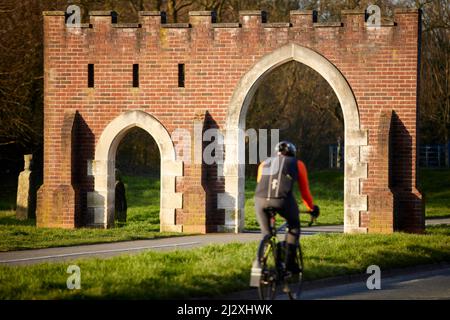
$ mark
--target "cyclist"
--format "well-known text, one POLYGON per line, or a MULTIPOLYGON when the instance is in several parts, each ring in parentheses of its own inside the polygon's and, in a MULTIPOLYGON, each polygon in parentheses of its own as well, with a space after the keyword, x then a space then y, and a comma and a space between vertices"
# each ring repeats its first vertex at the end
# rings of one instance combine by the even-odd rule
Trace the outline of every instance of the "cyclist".
POLYGON ((300 233, 300 228, 299 209, 293 193, 293 186, 295 181, 297 181, 301 196, 305 205, 313 217, 317 217, 320 211, 318 206, 314 205, 309 186, 306 167, 302 161, 296 159, 296 149, 295 145, 287 141, 281 141, 275 146, 276 155, 263 161, 258 167, 257 184, 255 194, 255 210, 257 219, 260 226, 263 237, 270 235, 269 224, 269 218, 263 209, 270 208, 274 208, 281 216, 287 220, 287 224, 289 231, 286 235, 286 246, 287 262, 286 269, 292 273, 300 273, 299 267, 295 260, 296 249, 300 233))

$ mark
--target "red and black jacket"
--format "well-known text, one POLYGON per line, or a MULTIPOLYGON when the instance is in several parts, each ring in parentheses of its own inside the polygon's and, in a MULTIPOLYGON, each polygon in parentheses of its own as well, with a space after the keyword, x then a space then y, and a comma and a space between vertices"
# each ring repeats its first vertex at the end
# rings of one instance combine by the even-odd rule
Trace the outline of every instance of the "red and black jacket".
POLYGON ((308 210, 313 210, 313 199, 310 192, 308 179, 307 170, 303 162, 293 157, 280 155, 274 157, 268 158, 259 165, 257 179, 258 184, 256 189, 255 196, 262 198, 286 198, 292 193, 293 185, 296 180, 304 203, 308 210))

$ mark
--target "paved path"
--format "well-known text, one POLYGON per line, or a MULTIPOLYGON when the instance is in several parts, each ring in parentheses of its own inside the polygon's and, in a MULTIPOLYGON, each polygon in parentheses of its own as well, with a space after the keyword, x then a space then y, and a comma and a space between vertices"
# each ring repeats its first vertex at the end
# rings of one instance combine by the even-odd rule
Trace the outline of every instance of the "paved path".
POLYGON ((439 218, 435 219, 427 219, 426 221, 426 225, 431 225, 446 224, 450 224, 450 218, 439 218))
MULTIPOLYGON (((45 262, 50 262, 70 260, 86 257, 96 257, 105 258, 123 254, 132 254, 141 252, 145 250, 155 250, 162 251, 191 248, 203 246, 213 243, 247 242, 259 240, 261 238, 260 233, 255 231, 237 234, 232 234, 226 233, 176 237, 156 239, 131 241, 86 245, 27 250, 4 252, 0 252, 0 264, 13 265, 26 265, 45 262)), ((321 227, 311 227, 302 229, 302 235, 306 236, 318 233, 333 233, 342 232, 343 226, 323 226, 321 227)))
MULTIPOLYGON (((0 252, 0 264, 13 265, 26 265, 44 262, 52 262, 69 260, 86 257, 96 257, 105 258, 123 254, 132 254, 148 250, 155 250, 162 251, 191 248, 203 246, 213 243, 248 242, 259 240, 260 236, 259 231, 236 234, 212 234, 193 236, 187 236, 157 239, 119 242, 85 245, 16 251, 4 252, 0 252)), ((334 226, 320 226, 306 227, 302 228, 302 235, 307 236, 319 233, 339 233, 343 232, 343 225, 336 225, 334 226)), ((439 219, 427 220, 427 225, 445 223, 450 224, 450 218, 445 219, 439 219)))
MULTIPOLYGON (((355 275, 351 276, 326 279, 305 283, 303 292, 300 300, 402 300, 406 299, 410 300, 415 299, 450 299, 450 264, 436 265, 413 267, 388 271, 381 270, 381 290, 369 290, 365 284, 369 275, 355 275)), ((257 289, 251 289, 220 297, 218 299, 245 300, 258 300, 257 289)), ((276 299, 279 300, 286 300, 289 298, 284 294, 279 294, 276 299)))
POLYGON ((202 246, 212 243, 247 242, 258 239, 260 234, 254 233, 243 233, 241 234, 212 234, 204 235, 175 237, 156 239, 119 242, 65 247, 61 247, 30 250, 3 252, 0 253, 0 264, 17 265, 25 265, 43 262, 50 262, 88 257, 98 257, 105 258, 123 254, 132 254, 148 250, 156 250, 161 251, 191 248, 202 246))
POLYGON ((368 290, 366 284, 366 280, 344 285, 331 286, 331 287, 306 291, 302 296, 302 299, 323 299, 346 300, 352 299, 363 300, 376 300, 385 299, 389 300, 418 299, 450 299, 450 267, 431 271, 425 271, 385 278, 381 278, 381 290, 368 290))

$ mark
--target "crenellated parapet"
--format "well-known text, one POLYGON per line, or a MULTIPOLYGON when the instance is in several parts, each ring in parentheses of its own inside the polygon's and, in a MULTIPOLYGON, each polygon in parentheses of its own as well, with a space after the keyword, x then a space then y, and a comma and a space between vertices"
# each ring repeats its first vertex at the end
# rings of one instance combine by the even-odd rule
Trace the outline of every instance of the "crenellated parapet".
POLYGON ((409 17, 416 18, 418 10, 396 10, 393 21, 383 19, 378 26, 374 27, 367 22, 367 15, 364 10, 345 10, 341 12, 341 22, 317 22, 317 11, 291 11, 289 22, 268 22, 264 11, 240 11, 238 22, 217 23, 213 11, 189 11, 189 21, 185 23, 167 23, 165 12, 155 11, 139 11, 139 21, 135 23, 120 23, 116 13, 112 11, 89 11, 89 22, 73 26, 65 25, 66 15, 63 11, 44 12, 47 39, 54 44, 59 43, 62 48, 77 48, 92 60, 95 56, 107 53, 112 56, 120 50, 122 55, 133 55, 133 60, 139 60, 139 56, 146 55, 150 52, 170 50, 179 54, 188 54, 199 47, 210 52, 221 50, 224 46, 245 54, 253 52, 255 48, 274 47, 290 42, 308 42, 313 49, 316 44, 319 51, 321 45, 324 50, 341 50, 339 43, 345 41, 370 44, 372 42, 379 46, 390 42, 394 38, 403 38, 404 30, 409 33, 410 23, 409 17))
MULTIPOLYGON (((317 22, 317 11, 311 10, 296 10, 290 12, 290 17, 289 22, 267 22, 267 14, 263 11, 239 11, 239 22, 217 23, 215 17, 215 13, 210 11, 193 11, 189 12, 189 22, 185 23, 167 23, 165 12, 155 11, 139 11, 139 21, 135 23, 121 23, 117 22, 117 14, 113 11, 93 11, 89 12, 89 23, 81 23, 80 27, 84 29, 96 29, 97 27, 109 25, 109 28, 140 29, 147 31, 164 28, 177 29, 183 30, 188 29, 190 33, 196 29, 214 29, 218 32, 227 28, 247 30, 270 29, 285 29, 284 32, 288 32, 291 29, 310 29, 335 28, 340 29, 344 32, 348 30, 353 31, 362 30, 374 28, 367 23, 367 13, 363 10, 343 10, 341 13, 341 21, 335 22, 317 22)), ((394 9, 395 16, 393 21, 383 19, 377 28, 389 28, 398 26, 396 22, 400 22, 404 19, 403 17, 412 14, 417 14, 418 9, 394 9)), ((44 11, 43 15, 61 27, 65 27, 65 19, 66 15, 64 11, 44 11)))

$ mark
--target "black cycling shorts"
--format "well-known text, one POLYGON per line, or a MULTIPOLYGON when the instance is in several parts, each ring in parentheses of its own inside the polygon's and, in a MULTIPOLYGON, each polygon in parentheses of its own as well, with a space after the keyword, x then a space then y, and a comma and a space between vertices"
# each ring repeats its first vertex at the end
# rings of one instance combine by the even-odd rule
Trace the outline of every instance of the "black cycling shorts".
POLYGON ((276 209, 277 213, 279 213, 282 217, 286 219, 288 227, 291 232, 287 234, 286 241, 289 243, 295 243, 300 233, 300 228, 299 209, 296 201, 293 195, 291 195, 286 198, 282 199, 269 199, 257 197, 254 198, 255 205, 255 209, 256 217, 260 226, 263 235, 270 235, 270 217, 264 211, 264 209, 271 207, 276 209))

